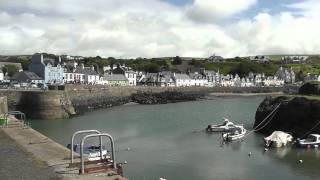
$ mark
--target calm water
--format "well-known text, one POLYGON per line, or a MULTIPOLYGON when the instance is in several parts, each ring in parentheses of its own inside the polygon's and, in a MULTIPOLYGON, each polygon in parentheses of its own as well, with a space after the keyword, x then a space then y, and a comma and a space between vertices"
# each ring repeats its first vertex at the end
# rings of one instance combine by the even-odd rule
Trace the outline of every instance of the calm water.
POLYGON ((140 180, 156 180, 160 177, 172 180, 239 179, 318 179, 320 175, 319 166, 320 151, 315 150, 281 149, 263 152, 263 136, 254 133, 246 138, 244 142, 238 142, 221 146, 221 134, 209 135, 201 131, 209 124, 221 123, 222 117, 227 117, 236 123, 243 123, 248 130, 253 126, 255 110, 264 97, 250 97, 248 98, 218 98, 211 100, 160 105, 134 105, 117 107, 93 112, 67 120, 55 121, 32 121, 32 127, 60 143, 64 145, 68 144, 70 137, 75 130, 90 129, 97 129, 114 135, 117 152, 116 157, 117 162, 129 162, 125 167, 125 176, 131 179, 140 180), (301 165, 296 162, 300 159, 304 159, 301 165), (252 152, 252 157, 248 156, 248 152, 252 152))

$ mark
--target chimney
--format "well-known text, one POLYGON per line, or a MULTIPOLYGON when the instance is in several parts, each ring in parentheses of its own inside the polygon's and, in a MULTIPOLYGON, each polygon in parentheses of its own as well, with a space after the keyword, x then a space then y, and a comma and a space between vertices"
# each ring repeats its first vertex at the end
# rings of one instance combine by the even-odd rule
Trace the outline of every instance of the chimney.
POLYGON ((40 55, 40 59, 43 64, 43 54, 41 53, 40 55))

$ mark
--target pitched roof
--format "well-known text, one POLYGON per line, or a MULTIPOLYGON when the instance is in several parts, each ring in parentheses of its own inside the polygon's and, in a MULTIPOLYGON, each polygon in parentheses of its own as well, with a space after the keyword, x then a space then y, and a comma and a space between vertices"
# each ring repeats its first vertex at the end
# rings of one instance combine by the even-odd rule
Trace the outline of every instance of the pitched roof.
POLYGON ((74 73, 82 74, 91 75, 99 75, 96 71, 91 68, 93 67, 84 67, 78 66, 75 71, 74 73))
POLYGON ((174 77, 176 78, 174 79, 179 79, 190 80, 191 78, 186 74, 184 74, 180 73, 182 74, 176 73, 174 77))
POLYGON ((194 73, 190 73, 189 75, 191 79, 206 79, 206 76, 205 76, 201 74, 194 73))
POLYGON ((103 78, 108 81, 128 81, 128 79, 124 76, 126 75, 120 74, 105 74, 103 78))
POLYGON ((42 78, 38 76, 38 75, 33 72, 27 71, 23 71, 16 73, 12 78, 11 76, 10 80, 25 81, 30 80, 42 80, 42 78))

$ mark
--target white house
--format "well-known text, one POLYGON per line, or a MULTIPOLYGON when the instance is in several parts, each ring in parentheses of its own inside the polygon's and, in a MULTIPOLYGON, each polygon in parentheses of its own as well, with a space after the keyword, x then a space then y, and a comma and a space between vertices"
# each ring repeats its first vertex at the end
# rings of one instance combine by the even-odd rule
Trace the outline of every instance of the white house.
POLYGON ((225 76, 221 76, 220 85, 224 87, 230 87, 235 86, 235 82, 232 76, 233 75, 229 75, 229 74, 225 76))
POLYGON ((192 80, 191 82, 192 86, 200 86, 205 87, 203 86, 208 86, 208 81, 206 77, 206 76, 203 75, 198 73, 190 73, 189 75, 192 80))
POLYGON ((173 78, 175 81, 175 86, 178 87, 186 87, 193 86, 193 82, 191 78, 186 74, 182 73, 173 73, 173 78))
POLYGON ((220 75, 219 71, 215 72, 217 71, 210 71, 204 70, 203 74, 205 75, 208 82, 208 85, 206 86, 210 87, 219 86, 220 84, 220 75))
POLYGON ((275 76, 268 76, 270 77, 266 77, 263 81, 263 85, 266 86, 283 86, 285 82, 284 81, 283 79, 279 79, 275 76))
POLYGON ((84 67, 84 65, 82 64, 78 66, 77 65, 76 69, 71 69, 66 67, 64 74, 64 81, 67 83, 76 83, 93 84, 100 84, 100 78, 99 73, 96 72, 93 66, 88 67, 84 67))
POLYGON ((4 79, 4 74, 1 68, 0 71, 0 81, 3 81, 4 79))
POLYGON ((136 86, 137 80, 137 73, 133 71, 125 71, 125 75, 124 73, 125 77, 128 79, 129 85, 130 86, 136 86))

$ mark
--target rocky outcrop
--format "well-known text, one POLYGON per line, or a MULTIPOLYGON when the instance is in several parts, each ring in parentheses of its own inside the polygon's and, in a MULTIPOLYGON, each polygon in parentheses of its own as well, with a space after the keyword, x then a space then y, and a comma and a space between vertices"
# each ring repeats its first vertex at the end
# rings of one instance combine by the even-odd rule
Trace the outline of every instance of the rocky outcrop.
POLYGON ((276 130, 284 131, 291 133, 295 137, 301 137, 308 133, 320 133, 320 124, 314 128, 315 125, 319 124, 320 118, 320 98, 314 97, 292 96, 281 96, 279 97, 269 97, 265 98, 256 111, 254 127, 255 129, 280 103, 280 105, 274 116, 271 120, 267 120, 258 127, 264 127, 258 131, 265 134, 269 134, 276 130), (310 131, 313 127, 314 129, 310 131))
POLYGON ((310 82, 306 83, 302 86, 301 86, 299 90, 299 94, 306 95, 320 95, 320 83, 318 82, 310 82))
POLYGON ((148 92, 139 92, 134 94, 133 93, 131 97, 132 101, 141 104, 162 104, 179 102, 188 101, 193 101, 205 96, 207 94, 204 92, 191 92, 173 91, 167 91, 158 93, 148 92))

